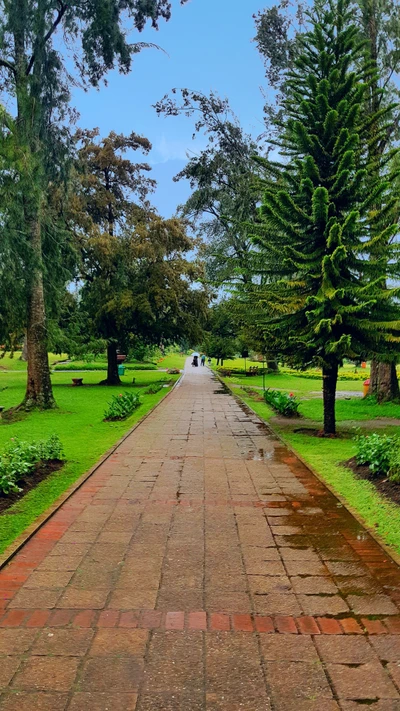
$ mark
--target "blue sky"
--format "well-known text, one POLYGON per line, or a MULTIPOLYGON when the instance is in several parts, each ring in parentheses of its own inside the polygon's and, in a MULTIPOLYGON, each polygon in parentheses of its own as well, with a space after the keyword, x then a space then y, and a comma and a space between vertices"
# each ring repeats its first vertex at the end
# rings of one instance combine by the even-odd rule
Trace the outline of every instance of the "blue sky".
POLYGON ((191 192, 187 183, 174 184, 171 178, 185 166, 187 151, 200 150, 203 142, 192 142, 193 120, 185 118, 159 118, 151 106, 174 87, 194 89, 206 93, 213 90, 223 97, 228 97, 234 111, 247 132, 258 135, 262 132, 263 98, 260 87, 265 88, 264 68, 255 45, 251 41, 255 33, 253 14, 267 5, 263 0, 191 0, 181 7, 178 0, 174 0, 172 18, 168 23, 162 22, 157 33, 149 27, 140 35, 135 34, 134 39, 152 42, 162 47, 166 53, 148 48, 135 58, 132 72, 126 77, 113 72, 107 76, 108 85, 85 93, 79 89, 74 89, 73 102, 80 114, 79 126, 88 128, 99 127, 102 135, 106 135, 112 130, 125 133, 136 132, 147 136, 154 146, 149 160, 153 168, 153 176, 160 184, 152 200, 161 214, 167 217, 175 213, 178 204, 184 202, 191 192))

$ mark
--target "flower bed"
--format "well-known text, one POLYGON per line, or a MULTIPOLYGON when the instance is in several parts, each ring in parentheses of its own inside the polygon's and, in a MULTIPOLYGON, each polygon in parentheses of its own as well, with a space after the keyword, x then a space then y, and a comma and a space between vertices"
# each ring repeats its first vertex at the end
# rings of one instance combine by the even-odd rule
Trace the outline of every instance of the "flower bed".
POLYGON ((63 448, 58 436, 53 435, 47 440, 32 443, 21 441, 16 438, 12 439, 10 443, 0 457, 0 493, 6 496, 12 493, 20 493, 23 489, 18 485, 23 483, 32 473, 38 466, 46 462, 59 461, 63 460, 63 448))
POLYGON ((278 413, 285 417, 295 417, 299 416, 298 408, 300 403, 292 394, 287 394, 277 390, 267 389, 264 394, 264 398, 267 404, 271 406, 278 413))

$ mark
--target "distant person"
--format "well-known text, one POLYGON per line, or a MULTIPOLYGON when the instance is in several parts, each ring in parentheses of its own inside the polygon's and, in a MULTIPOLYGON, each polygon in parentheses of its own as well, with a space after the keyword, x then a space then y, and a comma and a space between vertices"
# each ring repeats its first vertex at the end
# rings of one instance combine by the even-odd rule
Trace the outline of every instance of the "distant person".
POLYGON ((205 354, 202 354, 201 357, 201 366, 205 366, 206 357, 205 354))
POLYGON ((193 356, 192 366, 197 367, 198 367, 198 356, 196 355, 193 356))
POLYGON ((212 361, 210 356, 209 358, 208 356, 208 365, 211 366, 212 361))

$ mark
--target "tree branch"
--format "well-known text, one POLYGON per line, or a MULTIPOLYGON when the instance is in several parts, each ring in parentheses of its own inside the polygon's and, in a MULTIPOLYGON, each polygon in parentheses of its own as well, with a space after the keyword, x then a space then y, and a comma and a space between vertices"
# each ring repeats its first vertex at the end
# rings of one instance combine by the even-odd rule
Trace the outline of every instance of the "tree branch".
POLYGON ((15 73, 15 65, 7 60, 3 59, 0 59, 0 67, 3 67, 8 69, 14 73, 15 73))
MULTIPOLYGON (((56 31, 66 12, 69 7, 61 0, 59 0, 60 8, 56 17, 54 21, 46 34, 39 44, 45 45, 56 31)), ((36 57, 37 52, 34 51, 29 62, 27 67, 26 74, 29 75, 33 67, 36 57)))

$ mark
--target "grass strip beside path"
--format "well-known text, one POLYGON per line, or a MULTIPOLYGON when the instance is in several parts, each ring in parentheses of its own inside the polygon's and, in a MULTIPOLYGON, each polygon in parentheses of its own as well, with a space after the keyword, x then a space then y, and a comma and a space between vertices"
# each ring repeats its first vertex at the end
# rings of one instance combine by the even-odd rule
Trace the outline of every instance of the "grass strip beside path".
MULTIPOLYGON (((0 453, 11 438, 17 437, 22 440, 31 441, 44 439, 53 434, 58 434, 64 446, 67 463, 60 471, 53 474, 11 507, 0 518, 0 553, 9 545, 70 486, 141 419, 169 392, 170 388, 164 388, 154 395, 144 394, 145 386, 162 379, 175 380, 180 376, 168 376, 164 373, 137 371, 136 383, 132 386, 132 375, 123 377, 123 385, 115 387, 98 386, 100 373, 84 373, 85 387, 71 387, 71 374, 61 373, 51 376, 58 409, 42 412, 35 411, 10 424, 0 421, 0 453), (104 411, 112 395, 126 390, 141 393, 142 404, 128 419, 118 422, 103 422, 104 411)), ((17 372, 4 373, 0 374, 0 388, 7 385, 7 389, 0 394, 0 404, 8 408, 17 405, 23 398, 26 374, 17 372)))
MULTIPOLYGON (((289 427, 282 427, 270 421, 275 414, 267 405, 254 399, 239 388, 232 388, 233 392, 252 408, 260 418, 267 422, 292 449, 299 454, 302 458, 338 495, 344 499, 349 508, 356 512, 368 528, 374 530, 386 544, 392 547, 396 553, 400 554, 400 507, 394 504, 378 493, 373 484, 367 481, 357 479, 351 470, 343 467, 341 463, 355 455, 355 442, 350 439, 330 439, 318 438, 303 434, 296 433, 289 427)), ((388 431, 399 430, 392 427, 388 431)))

